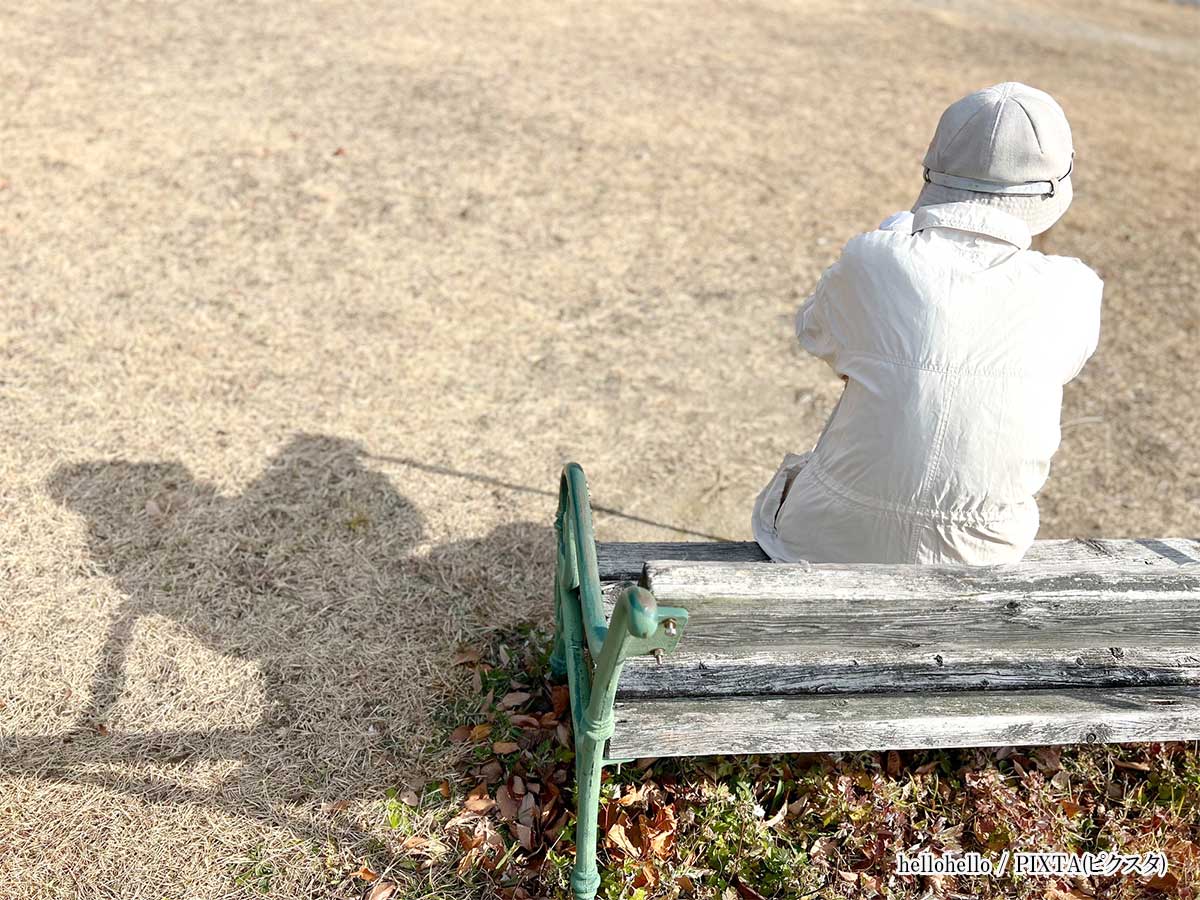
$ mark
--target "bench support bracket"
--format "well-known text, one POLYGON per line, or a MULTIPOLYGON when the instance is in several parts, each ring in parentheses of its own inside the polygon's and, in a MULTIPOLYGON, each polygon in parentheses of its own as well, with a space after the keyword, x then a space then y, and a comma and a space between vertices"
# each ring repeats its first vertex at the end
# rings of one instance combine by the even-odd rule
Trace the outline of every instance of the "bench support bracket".
POLYGON ((556 628, 551 674, 568 680, 575 740, 576 790, 576 860, 570 880, 576 900, 593 900, 601 884, 597 866, 597 827, 602 767, 609 761, 604 758, 605 747, 614 730, 614 700, 623 663, 632 656, 672 652, 678 644, 687 619, 686 609, 658 607, 652 592, 630 585, 618 596, 610 622, 606 622, 585 476, 579 465, 572 463, 563 468, 556 525, 558 545, 555 586, 556 628))

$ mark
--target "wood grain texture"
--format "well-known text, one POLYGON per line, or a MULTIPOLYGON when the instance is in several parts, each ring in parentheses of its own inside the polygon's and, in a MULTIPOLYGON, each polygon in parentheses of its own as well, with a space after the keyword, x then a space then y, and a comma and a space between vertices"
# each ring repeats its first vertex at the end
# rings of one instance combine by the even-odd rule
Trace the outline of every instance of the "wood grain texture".
POLYGON ((1053 687, 1182 685, 1200 684, 1200 568, 1095 559, 1077 563, 1035 563, 978 569, 904 566, 816 566, 746 563, 649 562, 644 579, 661 603, 686 607, 690 617, 681 646, 660 664, 647 658, 628 661, 617 694, 622 698, 978 690, 1053 687))
POLYGON ((1200 566, 1154 565, 1141 562, 1096 560, 1078 563, 1034 563, 975 568, 942 566, 743 563, 648 561, 642 579, 663 603, 688 600, 743 598, 787 604, 849 602, 861 610, 874 601, 889 605, 917 601, 911 611, 959 605, 967 601, 989 601, 1003 604, 1103 596, 1109 600, 1147 600, 1167 596, 1183 599, 1200 589, 1200 566))
POLYGON ((981 650, 937 646, 928 653, 842 650, 784 647, 749 656, 725 657, 700 651, 684 652, 682 648, 659 665, 650 657, 628 660, 619 683, 619 699, 666 697, 713 697, 804 694, 934 692, 939 691, 995 691, 1027 688, 1200 685, 1200 649, 1195 638, 1186 648, 1057 648, 1048 650, 996 648, 981 650))
POLYGON ((606 754, 611 758, 624 758, 726 754, 840 751, 1200 739, 1200 691, 1183 688, 1142 688, 1015 691, 1011 692, 769 697, 748 702, 743 698, 618 700, 615 710, 616 728, 606 754))
MULTIPOLYGON (((765 562, 767 557, 755 542, 598 542, 597 549, 600 576, 603 581, 636 580, 640 577, 645 562, 649 560, 681 560, 747 562, 765 562)), ((1035 542, 1022 562, 1077 562, 1090 559, 1145 560, 1161 564, 1177 564, 1200 563, 1200 541, 1165 537, 1161 539, 1119 539, 1113 540, 1091 539, 1045 540, 1035 542)))
POLYGON ((599 573, 602 581, 638 580, 641 576, 645 562, 650 559, 743 562, 768 562, 768 558, 756 542, 633 542, 627 543, 597 542, 597 553, 599 573))
POLYGON ((642 657, 626 663, 617 700, 617 730, 608 753, 614 757, 1177 739, 1200 734, 1200 542, 1187 539, 1038 541, 1019 566, 975 567, 784 565, 766 562, 757 544, 600 544, 600 565, 610 595, 618 579, 640 578, 662 603, 687 607, 690 617, 682 644, 663 664, 642 657))

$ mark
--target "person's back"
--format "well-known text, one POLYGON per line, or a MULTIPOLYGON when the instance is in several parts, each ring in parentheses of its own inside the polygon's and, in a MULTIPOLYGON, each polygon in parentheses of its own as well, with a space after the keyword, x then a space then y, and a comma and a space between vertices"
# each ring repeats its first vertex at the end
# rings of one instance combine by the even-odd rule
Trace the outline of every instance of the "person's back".
POLYGON ((1039 520, 1034 495, 1044 482, 1058 442, 1062 386, 1076 375, 1097 344, 1102 283, 1082 262, 1030 251, 1031 234, 1051 226, 1070 202, 1071 143, 1066 118, 1046 94, 1008 83, 966 97, 946 112, 926 158, 927 183, 913 214, 896 215, 878 230, 853 238, 796 317, 801 346, 828 362, 848 384, 813 452, 788 458, 757 499, 753 522, 755 537, 773 559, 839 562, 992 563, 1018 561, 1036 535, 1039 520))

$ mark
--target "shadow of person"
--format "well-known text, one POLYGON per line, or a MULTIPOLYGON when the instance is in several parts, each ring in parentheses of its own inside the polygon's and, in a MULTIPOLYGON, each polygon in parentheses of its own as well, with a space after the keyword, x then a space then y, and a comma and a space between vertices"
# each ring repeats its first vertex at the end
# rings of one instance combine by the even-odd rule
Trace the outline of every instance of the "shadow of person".
POLYGON ((506 524, 483 538, 451 543, 414 555, 425 534, 425 519, 386 477, 363 466, 361 448, 351 441, 319 435, 297 435, 274 456, 262 474, 236 496, 226 496, 176 463, 95 462, 65 467, 54 473, 47 486, 54 499, 85 518, 90 557, 123 596, 110 618, 84 708, 70 734, 20 745, 21 768, 67 777, 74 763, 122 760, 132 764, 231 758, 243 763, 209 793, 165 784, 161 773, 116 779, 112 786, 162 800, 207 803, 278 814, 278 803, 318 803, 375 793, 413 775, 414 750, 430 727, 417 712, 454 683, 454 673, 437 671, 440 651, 451 649, 460 634, 509 625, 537 610, 550 610, 549 581, 553 557, 552 528, 531 523, 506 524), (185 711, 224 691, 226 684, 204 681, 204 665, 190 665, 188 678, 168 677, 178 660, 161 659, 153 683, 140 690, 153 696, 155 708, 148 712, 131 699, 130 668, 140 629, 154 616, 167 618, 185 635, 181 653, 196 647, 251 664, 261 683, 261 706, 239 724, 223 725, 220 706, 189 727, 153 726, 159 710, 185 711))

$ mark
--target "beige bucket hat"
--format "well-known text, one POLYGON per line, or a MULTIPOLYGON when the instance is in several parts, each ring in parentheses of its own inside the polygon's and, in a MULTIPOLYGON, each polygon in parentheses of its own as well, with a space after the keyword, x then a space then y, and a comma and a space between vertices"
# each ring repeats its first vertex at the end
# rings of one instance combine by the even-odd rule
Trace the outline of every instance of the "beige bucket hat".
POLYGON ((967 201, 995 206, 1023 219, 1035 236, 1051 227, 1066 211, 1073 197, 1071 178, 1074 152, 1069 122, 1059 104, 1046 93, 1018 82, 1008 82, 981 89, 955 102, 942 115, 923 161, 925 184, 912 210, 931 205, 967 201))

